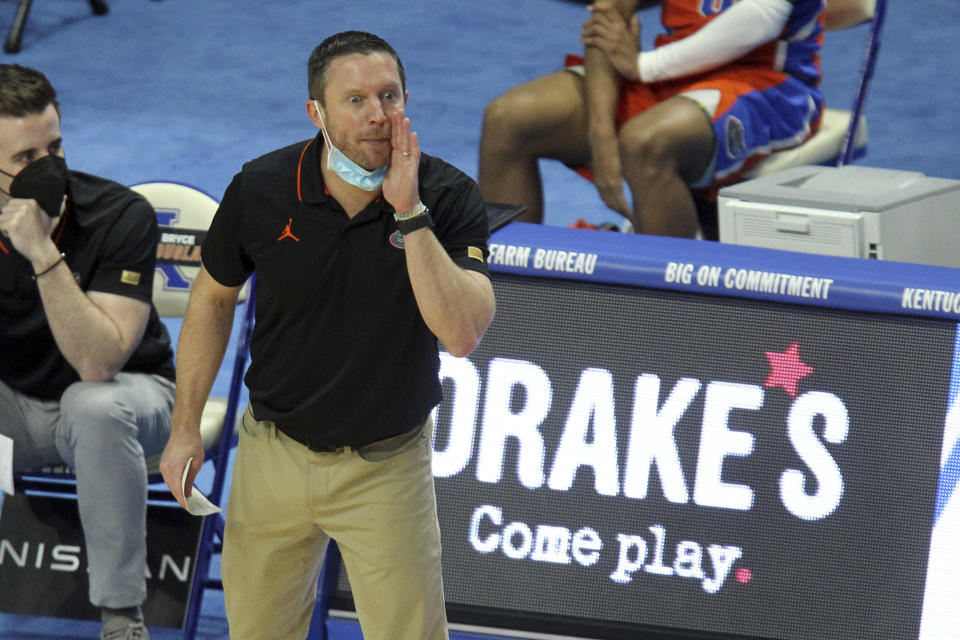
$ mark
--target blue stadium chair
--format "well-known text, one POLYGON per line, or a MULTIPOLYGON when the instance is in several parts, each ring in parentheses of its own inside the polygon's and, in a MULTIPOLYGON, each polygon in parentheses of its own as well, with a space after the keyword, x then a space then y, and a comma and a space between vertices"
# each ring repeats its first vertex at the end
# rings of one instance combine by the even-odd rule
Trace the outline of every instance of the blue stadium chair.
MULTIPOLYGON (((4 50, 8 53, 15 53, 19 51, 21 47, 22 37, 28 15, 32 4, 32 0, 19 0, 18 7, 4 46, 4 50)), ((95 15, 104 15, 109 11, 109 7, 104 0, 88 0, 90 7, 95 15)))
MULTIPOLYGON (((788 149, 775 151, 745 172, 741 179, 747 180, 779 172, 795 166, 812 165, 843 166, 865 155, 867 148, 867 122, 863 111, 878 55, 886 12, 887 0, 826 0, 825 27, 828 32, 838 32, 869 23, 869 27, 851 109, 825 107, 819 130, 801 145, 788 149)), ((703 238, 716 241, 719 237, 716 202, 695 197, 703 238)), ((836 99, 827 95, 827 101, 830 105, 836 99)))
MULTIPOLYGON (((193 187, 172 182, 149 182, 131 187, 152 202, 160 223, 161 240, 158 246, 158 272, 154 282, 154 302, 161 317, 184 317, 190 286, 199 269, 199 246, 218 206, 216 200, 193 187), (180 236, 188 236, 184 244, 180 236)), ((208 460, 212 458, 214 469, 213 487, 205 494, 215 504, 222 504, 230 449, 236 444, 235 426, 240 417, 239 404, 254 318, 254 278, 240 292, 239 299, 244 305, 227 398, 210 397, 205 405, 201 422, 201 433, 208 460)), ((208 588, 222 589, 221 579, 208 577, 212 557, 221 552, 225 520, 222 514, 205 517, 199 544, 193 582, 184 625, 184 639, 195 639, 203 593, 208 588)))
MULTIPOLYGON (((134 185, 133 189, 148 199, 157 213, 161 234, 154 285, 153 300, 159 315, 166 318, 182 318, 185 313, 191 285, 199 270, 199 246, 218 206, 216 199, 190 186, 173 182, 151 182, 134 185)), ((212 488, 198 487, 216 504, 222 504, 230 449, 236 444, 235 426, 239 419, 239 403, 249 349, 249 340, 253 325, 254 289, 252 279, 241 291, 242 314, 227 398, 211 397, 204 407, 201 424, 201 433, 207 460, 212 460, 214 472, 212 488)), ((189 640, 195 638, 203 594, 206 588, 222 589, 221 580, 208 577, 212 557, 221 552, 224 521, 222 514, 205 517, 199 542, 192 585, 184 623, 184 639, 189 640)), ((68 467, 56 466, 19 474, 14 478, 17 491, 28 494, 35 493, 76 499, 75 478, 68 467)), ((151 485, 163 483, 159 470, 160 452, 146 460, 151 485)), ((148 501, 176 504, 165 486, 161 489, 150 488, 148 501)))
MULTIPOLYGON (((849 110, 829 107, 825 109, 819 130, 809 139, 798 147, 773 153, 752 168, 743 178, 748 179, 770 174, 795 166, 804 165, 827 165, 842 166, 865 154, 867 145, 867 123, 863 111, 879 50, 883 25, 885 20, 887 0, 827 0, 825 17, 827 31, 832 32, 846 30, 866 23, 870 25, 852 105, 849 110)), ((828 95, 828 104, 832 99, 828 95)))

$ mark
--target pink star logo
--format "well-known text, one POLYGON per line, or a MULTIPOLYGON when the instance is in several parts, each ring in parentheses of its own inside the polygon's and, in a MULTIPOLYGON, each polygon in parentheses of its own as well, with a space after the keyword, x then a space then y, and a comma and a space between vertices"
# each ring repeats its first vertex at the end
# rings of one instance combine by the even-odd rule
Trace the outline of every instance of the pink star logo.
POLYGON ((771 370, 763 386, 773 388, 781 386, 790 397, 797 396, 797 385, 799 380, 811 374, 815 370, 800 359, 798 342, 793 342, 784 353, 774 352, 766 352, 765 354, 770 364, 771 370))

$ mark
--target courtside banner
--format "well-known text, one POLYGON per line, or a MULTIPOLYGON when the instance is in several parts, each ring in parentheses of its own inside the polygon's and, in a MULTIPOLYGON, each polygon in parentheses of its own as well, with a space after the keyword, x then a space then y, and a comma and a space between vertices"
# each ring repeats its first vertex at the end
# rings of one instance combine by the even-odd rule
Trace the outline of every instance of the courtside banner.
MULTIPOLYGON (((100 610, 89 602, 88 564, 76 499, 17 493, 4 499, 0 521, 0 611, 7 613, 93 620, 100 620, 100 610)), ((147 505, 147 597, 143 605, 146 625, 176 628, 183 626, 193 575, 200 530, 204 519, 192 516, 178 507, 147 505)))
POLYGON ((574 230, 513 222, 491 237, 489 262, 492 270, 517 274, 624 284, 825 307, 960 319, 960 277, 957 269, 903 263, 823 256, 718 243, 588 230, 574 230))

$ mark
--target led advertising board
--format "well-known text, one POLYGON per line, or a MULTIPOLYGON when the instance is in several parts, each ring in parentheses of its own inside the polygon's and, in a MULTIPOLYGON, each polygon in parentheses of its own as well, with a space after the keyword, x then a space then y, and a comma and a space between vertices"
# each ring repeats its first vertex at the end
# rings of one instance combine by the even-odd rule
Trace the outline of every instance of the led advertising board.
MULTIPOLYGON (((445 590, 451 622, 585 638, 689 637, 852 640, 939 639, 957 626, 960 519, 953 495, 960 457, 950 399, 956 395, 957 322, 918 315, 897 315, 629 285, 502 273, 493 274, 499 312, 480 347, 466 359, 442 354, 441 369, 445 399, 436 412, 433 463, 443 538, 445 590)), ((341 602, 349 594, 341 578, 341 602)))

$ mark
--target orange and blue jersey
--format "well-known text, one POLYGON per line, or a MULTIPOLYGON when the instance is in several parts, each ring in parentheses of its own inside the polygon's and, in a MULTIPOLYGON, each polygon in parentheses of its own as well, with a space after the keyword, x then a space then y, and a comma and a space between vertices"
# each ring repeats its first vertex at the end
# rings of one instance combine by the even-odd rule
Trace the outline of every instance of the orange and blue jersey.
MULTIPOLYGON (((715 187, 738 180, 743 173, 769 153, 799 145, 817 130, 824 105, 824 98, 818 87, 822 76, 819 57, 824 33, 824 0, 795 0, 789 17, 779 37, 720 67, 693 77, 660 83, 652 87, 660 100, 673 95, 712 89, 719 91, 720 99, 712 115, 717 141, 717 146, 711 173, 695 186, 715 187)), ((655 39, 658 47, 691 35, 733 5, 738 0, 664 0, 660 19, 666 31, 655 39)))
MULTIPOLYGON (((617 116, 617 127, 655 105, 675 96, 683 96, 698 102, 711 117, 716 137, 715 152, 708 172, 691 187, 707 189, 708 198, 719 186, 737 181, 743 173, 771 152, 796 146, 811 136, 818 128, 825 100, 819 88, 821 76, 819 54, 823 39, 824 0, 795 0, 791 13, 779 37, 756 48, 741 57, 713 69, 687 76, 651 83, 623 82, 617 116)), ((692 35, 738 0, 663 0, 661 20, 666 32, 657 36, 655 43, 659 47, 692 35)), ((568 56, 567 67, 582 64, 582 57, 568 56)), ((593 178, 590 169, 576 168, 583 176, 593 178)))
MULTIPOLYGON (((823 20, 824 0, 796 0, 785 27, 777 39, 760 46, 731 64, 744 65, 781 71, 808 84, 818 85, 821 77, 819 54, 823 39, 823 20)), ((657 36, 655 43, 656 47, 690 36, 727 9, 734 5, 738 0, 664 0, 661 15, 661 22, 666 32, 657 36)))

